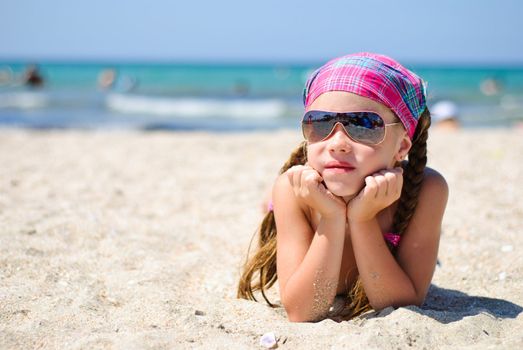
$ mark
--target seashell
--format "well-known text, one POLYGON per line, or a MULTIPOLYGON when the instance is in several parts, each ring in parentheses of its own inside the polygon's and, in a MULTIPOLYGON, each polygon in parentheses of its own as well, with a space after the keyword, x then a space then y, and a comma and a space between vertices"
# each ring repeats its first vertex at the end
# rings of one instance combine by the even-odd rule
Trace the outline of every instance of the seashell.
POLYGON ((266 348, 270 349, 275 347, 277 343, 277 341, 274 333, 272 332, 267 332, 269 333, 265 333, 260 339, 260 345, 266 348))

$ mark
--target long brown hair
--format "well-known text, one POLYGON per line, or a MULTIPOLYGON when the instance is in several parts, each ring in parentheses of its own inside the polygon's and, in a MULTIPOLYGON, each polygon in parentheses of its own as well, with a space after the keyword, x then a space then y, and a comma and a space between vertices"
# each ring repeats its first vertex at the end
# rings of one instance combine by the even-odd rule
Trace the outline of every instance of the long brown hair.
MULTIPOLYGON (((237 297, 257 301, 254 293, 260 291, 266 302, 272 307, 277 306, 268 299, 265 292, 277 281, 276 258, 276 237, 277 231, 273 212, 269 211, 263 219, 258 231, 258 249, 250 258, 248 254, 238 286, 237 297)), ((408 161, 402 163, 404 170, 403 174, 404 180, 401 196, 393 220, 393 232, 402 235, 407 227, 415 210, 424 175, 424 170, 427 162, 426 149, 428 134, 428 129, 431 123, 430 111, 426 109, 421 115, 412 141, 412 145, 408 155, 408 161)), ((348 294, 346 303, 349 313, 346 318, 351 318, 371 309, 360 278, 359 277, 348 294)), ((280 170, 280 175, 295 165, 303 165, 307 162, 306 143, 305 140, 293 151, 287 161, 280 170)), ((390 251, 395 254, 394 246, 388 244, 390 251)))

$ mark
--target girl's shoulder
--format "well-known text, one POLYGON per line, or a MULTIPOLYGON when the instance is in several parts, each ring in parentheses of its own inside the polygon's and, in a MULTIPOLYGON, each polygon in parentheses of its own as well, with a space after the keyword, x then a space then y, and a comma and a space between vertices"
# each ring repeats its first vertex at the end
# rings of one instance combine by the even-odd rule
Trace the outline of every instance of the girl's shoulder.
POLYGON ((272 194, 273 198, 278 197, 288 199, 295 199, 293 193, 294 195, 294 190, 291 182, 289 178, 289 175, 286 171, 277 177, 273 184, 273 189, 272 194))
POLYGON ((433 168, 426 167, 424 171, 424 176, 418 199, 418 209, 424 210, 422 208, 428 209, 429 212, 433 212, 437 211, 442 213, 446 207, 449 191, 448 185, 443 175, 433 168))
POLYGON ((421 191, 423 192, 427 192, 431 193, 436 192, 443 194, 448 194, 448 185, 444 177, 441 173, 434 169, 427 166, 424 171, 424 176, 421 191))
POLYGON ((288 176, 286 172, 285 172, 281 174, 275 179, 272 189, 273 196, 277 193, 285 193, 291 191, 292 191, 292 186, 289 180, 288 176))

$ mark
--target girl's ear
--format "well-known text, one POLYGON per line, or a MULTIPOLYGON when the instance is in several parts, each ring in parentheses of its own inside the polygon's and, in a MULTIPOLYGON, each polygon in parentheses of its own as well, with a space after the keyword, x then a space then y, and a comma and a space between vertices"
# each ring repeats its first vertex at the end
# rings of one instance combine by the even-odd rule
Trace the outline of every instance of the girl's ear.
POLYGON ((399 142, 399 146, 398 150, 395 155, 395 160, 399 162, 403 160, 404 160, 412 146, 412 142, 407 133, 404 133, 402 137, 399 142))

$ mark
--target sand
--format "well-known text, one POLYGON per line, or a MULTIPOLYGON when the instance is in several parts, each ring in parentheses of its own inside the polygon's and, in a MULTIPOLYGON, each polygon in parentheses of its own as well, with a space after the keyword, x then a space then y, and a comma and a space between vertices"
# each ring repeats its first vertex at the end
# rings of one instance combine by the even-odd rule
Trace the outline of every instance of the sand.
POLYGON ((251 238, 261 217, 260 199, 290 151, 300 141, 299 133, 291 131, 243 133, 146 133, 127 131, 47 131, 1 130, 0 139, 0 349, 262 349, 259 343, 262 334, 274 331, 280 349, 460 349, 514 349, 523 346, 523 161, 523 135, 521 131, 499 130, 463 131, 456 133, 431 133, 428 164, 443 173, 451 187, 448 207, 444 221, 437 269, 425 306, 383 310, 347 322, 289 323, 283 310, 235 298, 237 279, 251 238))

